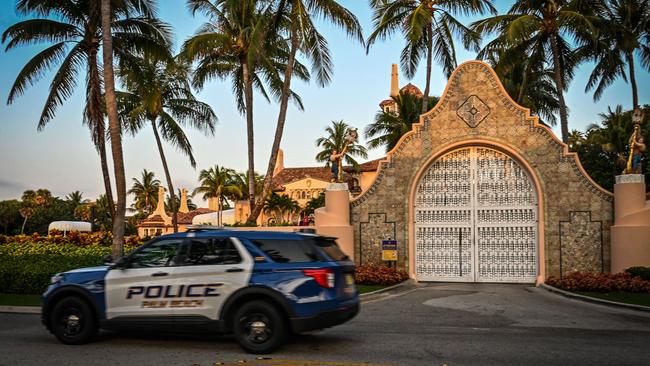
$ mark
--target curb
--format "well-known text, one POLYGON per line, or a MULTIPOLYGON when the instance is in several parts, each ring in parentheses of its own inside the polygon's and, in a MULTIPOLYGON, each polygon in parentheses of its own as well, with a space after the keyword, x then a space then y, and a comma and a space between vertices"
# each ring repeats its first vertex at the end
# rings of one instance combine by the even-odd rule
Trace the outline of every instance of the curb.
POLYGON ((647 312, 650 312, 650 307, 646 306, 630 304, 615 302, 607 300, 591 297, 570 292, 560 289, 551 286, 546 284, 541 284, 538 286, 550 292, 569 298, 602 305, 608 306, 628 309, 647 312))
POLYGON ((411 289, 416 287, 417 283, 413 279, 409 279, 405 281, 398 284, 374 291, 362 294, 359 295, 360 302, 370 301, 380 297, 383 295, 390 296, 389 292, 393 292, 398 293, 405 292, 411 289))
POLYGON ((41 309, 40 307, 30 306, 0 306, 0 313, 9 313, 30 314, 39 314, 41 313, 41 309))

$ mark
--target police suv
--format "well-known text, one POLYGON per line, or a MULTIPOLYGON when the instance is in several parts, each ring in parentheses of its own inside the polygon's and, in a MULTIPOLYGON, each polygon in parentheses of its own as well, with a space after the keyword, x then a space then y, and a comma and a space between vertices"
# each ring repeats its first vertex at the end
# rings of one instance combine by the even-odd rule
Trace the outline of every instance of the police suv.
POLYGON ((207 331, 233 333, 242 348, 251 353, 267 353, 279 348, 289 333, 297 333, 329 327, 346 322, 355 316, 359 309, 358 293, 354 284, 354 265, 331 238, 311 234, 225 230, 193 226, 188 232, 166 235, 153 239, 111 265, 73 270, 53 276, 49 287, 43 296, 42 323, 64 344, 80 344, 91 340, 100 328, 112 330, 171 330, 175 332, 207 331))

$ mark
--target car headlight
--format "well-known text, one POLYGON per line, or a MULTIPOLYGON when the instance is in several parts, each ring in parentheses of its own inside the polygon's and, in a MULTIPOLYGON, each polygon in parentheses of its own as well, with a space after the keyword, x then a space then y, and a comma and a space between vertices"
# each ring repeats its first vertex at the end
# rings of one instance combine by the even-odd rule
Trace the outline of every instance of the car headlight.
POLYGON ((64 274, 60 273, 58 273, 51 277, 51 284, 55 284, 61 282, 64 278, 64 274))

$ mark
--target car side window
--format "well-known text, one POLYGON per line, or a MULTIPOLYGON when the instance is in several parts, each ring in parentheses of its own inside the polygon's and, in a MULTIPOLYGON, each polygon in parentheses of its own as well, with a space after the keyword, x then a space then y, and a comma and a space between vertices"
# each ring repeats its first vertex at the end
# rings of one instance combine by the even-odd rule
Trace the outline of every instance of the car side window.
POLYGON ((167 240, 160 240, 143 247, 131 254, 129 258, 132 268, 138 268, 161 267, 178 265, 175 261, 178 251, 182 243, 182 239, 169 239, 167 240))
POLYGON ((242 259, 237 249, 229 238, 189 238, 189 249, 184 259, 184 265, 223 265, 240 263, 242 259))
POLYGON ((262 239, 258 240, 253 240, 254 244, 271 258, 275 262, 280 263, 319 262, 321 259, 316 251, 303 240, 291 240, 287 241, 283 240, 268 239, 262 239))

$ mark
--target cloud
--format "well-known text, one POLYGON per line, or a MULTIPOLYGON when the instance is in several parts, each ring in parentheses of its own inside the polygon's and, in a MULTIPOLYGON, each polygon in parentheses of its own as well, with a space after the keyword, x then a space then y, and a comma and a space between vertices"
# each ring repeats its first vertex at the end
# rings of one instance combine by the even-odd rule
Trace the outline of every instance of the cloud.
POLYGON ((23 185, 7 180, 0 178, 0 189, 6 189, 21 190, 26 187, 23 186, 23 185))

